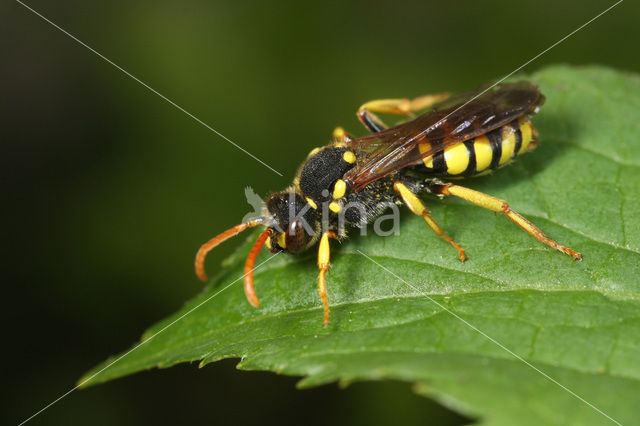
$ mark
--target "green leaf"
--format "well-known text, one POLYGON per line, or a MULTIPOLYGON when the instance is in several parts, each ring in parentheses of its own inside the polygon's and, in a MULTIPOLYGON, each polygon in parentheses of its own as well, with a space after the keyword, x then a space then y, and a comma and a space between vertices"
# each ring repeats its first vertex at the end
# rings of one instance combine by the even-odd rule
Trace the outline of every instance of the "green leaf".
MULTIPOLYGON (((431 232, 421 219, 404 215, 399 235, 387 237, 355 237, 334 250, 328 282, 332 309, 330 326, 323 329, 321 304, 316 289, 317 272, 313 250, 299 256, 277 255, 254 274, 261 307, 255 310, 246 302, 240 282, 243 260, 255 235, 233 256, 211 286, 174 315, 146 331, 142 345, 114 363, 116 356, 88 373, 80 382, 85 387, 146 369, 199 360, 202 365, 225 358, 240 357, 239 368, 302 376, 301 387, 315 386, 335 381, 398 379, 414 383, 416 391, 487 424, 605 424, 611 422, 599 410, 619 422, 634 423, 640 414, 636 399, 640 392, 640 249, 640 78, 601 67, 575 68, 556 65, 530 77, 539 83, 548 100, 534 121, 542 139, 538 149, 490 176, 466 181, 468 186, 504 199, 554 239, 583 253, 584 261, 578 262, 535 241, 503 217, 455 199, 427 200, 433 214, 447 232, 466 249, 470 259, 461 265, 454 250, 431 232), (399 279, 362 255, 360 251, 403 279, 399 279)), ((265 250, 257 263, 270 259, 265 250)))

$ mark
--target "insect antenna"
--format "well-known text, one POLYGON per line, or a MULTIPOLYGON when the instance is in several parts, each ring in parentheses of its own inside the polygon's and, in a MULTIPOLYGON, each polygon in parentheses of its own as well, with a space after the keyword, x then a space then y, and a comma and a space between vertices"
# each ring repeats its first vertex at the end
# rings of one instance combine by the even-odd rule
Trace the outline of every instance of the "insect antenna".
POLYGON ((263 232, 261 233, 248 255, 246 259, 244 270, 244 286, 245 294, 249 302, 255 307, 259 307, 259 300, 256 294, 253 279, 253 273, 256 260, 267 239, 273 234, 273 229, 268 228, 263 232))
POLYGON ((262 224, 267 220, 263 216, 235 226, 227 230, 213 238, 201 246, 196 255, 195 264, 195 270, 196 274, 201 281, 207 281, 208 279, 204 266, 206 257, 209 252, 217 246, 228 239, 235 236, 248 228, 254 227, 262 224))

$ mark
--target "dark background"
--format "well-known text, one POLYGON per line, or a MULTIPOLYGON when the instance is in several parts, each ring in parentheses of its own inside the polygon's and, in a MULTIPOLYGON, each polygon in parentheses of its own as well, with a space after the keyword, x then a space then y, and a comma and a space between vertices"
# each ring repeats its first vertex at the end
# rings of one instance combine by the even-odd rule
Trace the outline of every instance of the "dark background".
MULTIPOLYGON (((59 1, 29 0, 27 4, 282 173, 279 177, 14 1, 0 4, 0 76, 3 315, 3 417, 15 425, 73 387, 80 375, 110 355, 132 346, 146 327, 173 312, 203 288, 192 271, 194 254, 202 242, 239 221, 249 210, 242 190, 249 184, 261 195, 288 185, 300 161, 312 147, 325 144, 334 126, 343 125, 357 134, 365 133, 353 115, 358 105, 373 98, 415 96, 430 92, 467 90, 502 77, 608 7, 613 1, 469 2, 465 1, 389 2, 381 7, 366 1, 311 5, 305 2, 129 1, 59 1)), ((335 385, 304 391, 295 390, 296 379, 265 373, 235 371, 233 359, 198 369, 195 364, 148 372, 73 393, 34 419, 31 424, 260 424, 338 423, 361 424, 459 424, 467 421, 435 403, 412 394, 407 383, 362 383, 342 390, 335 385)), ((628 0, 527 67, 528 73, 550 63, 603 64, 640 72, 638 24, 640 4, 628 0)), ((236 245, 229 242, 210 256, 209 269, 213 269, 236 245)))

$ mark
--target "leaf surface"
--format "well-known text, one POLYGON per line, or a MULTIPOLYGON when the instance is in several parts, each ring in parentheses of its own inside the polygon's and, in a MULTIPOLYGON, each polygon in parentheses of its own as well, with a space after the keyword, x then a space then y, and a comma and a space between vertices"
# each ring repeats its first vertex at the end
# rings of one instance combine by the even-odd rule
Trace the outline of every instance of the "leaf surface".
POLYGON ((239 368, 302 376, 301 386, 314 386, 335 381, 398 379, 416 384, 415 390, 486 424, 608 424, 608 416, 622 423, 634 423, 640 414, 637 398, 640 393, 640 161, 640 78, 601 67, 575 68, 557 65, 532 75, 548 99, 534 122, 540 134, 541 146, 509 166, 487 177, 465 181, 465 185, 509 201, 511 207, 538 225, 548 236, 582 253, 585 261, 577 262, 535 241, 503 217, 455 199, 426 199, 433 215, 447 233, 465 248, 470 259, 461 265, 454 250, 432 233, 419 217, 403 216, 399 236, 355 236, 334 250, 328 281, 332 311, 330 327, 322 328, 322 308, 316 289, 317 272, 313 250, 299 256, 261 254, 255 280, 262 307, 254 310, 244 298, 241 282, 243 260, 255 235, 230 259, 209 288, 170 317, 150 328, 144 335, 142 345, 114 363, 115 356, 86 374, 80 384, 95 384, 154 367, 168 367, 177 363, 201 360, 202 365, 225 358, 240 357, 239 368), (393 272, 387 272, 359 252, 393 272))

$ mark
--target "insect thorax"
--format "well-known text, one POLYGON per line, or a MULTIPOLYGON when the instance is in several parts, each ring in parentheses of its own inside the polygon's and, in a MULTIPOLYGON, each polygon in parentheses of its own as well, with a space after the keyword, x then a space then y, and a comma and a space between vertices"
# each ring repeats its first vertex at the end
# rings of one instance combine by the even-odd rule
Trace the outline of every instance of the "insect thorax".
POLYGON ((299 188, 304 197, 311 199, 317 206, 334 199, 333 195, 336 183, 342 178, 347 171, 353 167, 354 162, 348 162, 349 156, 344 154, 351 153, 348 149, 343 147, 327 146, 311 154, 301 168, 297 180, 299 188))

